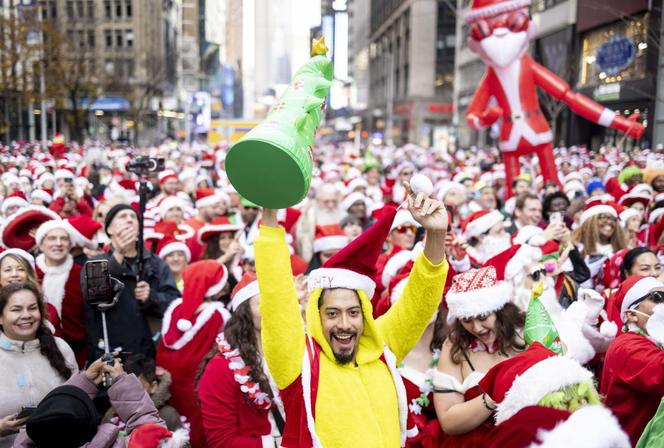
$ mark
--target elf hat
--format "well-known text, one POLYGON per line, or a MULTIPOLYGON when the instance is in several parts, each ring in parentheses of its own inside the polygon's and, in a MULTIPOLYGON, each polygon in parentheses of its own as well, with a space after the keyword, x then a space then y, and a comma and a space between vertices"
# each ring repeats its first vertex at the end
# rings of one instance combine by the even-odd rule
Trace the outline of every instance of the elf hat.
POLYGON ((235 312, 241 304, 255 296, 260 294, 257 278, 255 273, 248 271, 243 276, 239 283, 234 288, 231 294, 231 300, 230 305, 231 311, 235 312))
POLYGON ((626 278, 622 283, 616 293, 614 305, 619 308, 621 321, 626 323, 626 317, 625 312, 634 307, 652 290, 656 288, 664 288, 664 284, 655 278, 648 276, 640 276, 634 275, 626 278))
POLYGON ((174 179, 178 180, 178 176, 177 175, 174 171, 170 169, 166 169, 158 174, 158 177, 159 185, 161 185, 165 182, 170 179, 174 179))
POLYGON ((464 237, 468 239, 473 237, 477 237, 488 231, 494 226, 504 220, 503 214, 496 210, 488 211, 490 210, 481 210, 471 214, 462 226, 464 237))
POLYGON ((191 253, 187 245, 183 242, 179 241, 174 237, 170 235, 166 235, 166 236, 159 240, 157 247, 157 255, 162 259, 176 251, 181 251, 184 253, 187 264, 191 261, 191 253))
POLYGON ((344 233, 341 227, 337 224, 331 224, 329 225, 324 225, 316 226, 316 234, 313 243, 313 252, 318 253, 333 250, 340 250, 348 244, 349 240, 347 236, 344 233))
POLYGON ((217 195, 216 190, 212 188, 204 188, 196 190, 196 198, 195 207, 198 208, 211 206, 220 202, 221 202, 221 197, 217 195))
POLYGON ((222 216, 216 218, 210 223, 203 226, 198 232, 198 238, 200 243, 202 244, 206 243, 209 238, 215 235, 227 232, 235 233, 243 227, 240 225, 231 223, 228 217, 222 216))
POLYGON ((193 320, 195 312, 203 302, 206 297, 210 297, 219 293, 226 284, 228 277, 228 271, 224 265, 214 260, 203 260, 191 264, 184 269, 182 276, 184 284, 184 288, 182 296, 182 316, 177 322, 177 329, 184 332, 190 330, 193 326, 193 320))
POLYGON ((1 227, 2 246, 10 248, 18 248, 29 251, 37 244, 34 237, 29 234, 33 231, 38 228, 44 223, 48 221, 55 220, 60 221, 61 219, 56 213, 49 209, 41 206, 30 205, 20 209, 15 213, 6 218, 1 227))
POLYGON ((535 405, 546 395, 571 385, 578 384, 592 379, 594 374, 582 367, 579 362, 569 357, 559 356, 536 341, 525 351, 496 365, 489 370, 479 384, 480 388, 488 394, 497 404, 495 420, 498 425, 507 420, 525 407, 535 405))
POLYGON ((182 429, 172 432, 165 427, 157 424, 150 423, 141 425, 131 433, 127 447, 130 448, 180 448, 188 445, 189 439, 188 431, 182 429))
POLYGON ((391 208, 385 210, 379 220, 370 227, 358 237, 325 262, 322 268, 313 270, 307 279, 309 292, 320 289, 345 288, 355 290, 363 290, 368 297, 372 297, 376 286, 374 280, 377 260, 382 251, 382 246, 389 232, 396 215, 396 209, 391 208))
POLYGON ((92 219, 88 215, 78 214, 67 219, 70 226, 70 230, 69 232, 72 238, 72 245, 75 246, 84 247, 90 249, 96 249, 97 245, 95 241, 93 241, 96 234, 102 227, 101 223, 92 219))

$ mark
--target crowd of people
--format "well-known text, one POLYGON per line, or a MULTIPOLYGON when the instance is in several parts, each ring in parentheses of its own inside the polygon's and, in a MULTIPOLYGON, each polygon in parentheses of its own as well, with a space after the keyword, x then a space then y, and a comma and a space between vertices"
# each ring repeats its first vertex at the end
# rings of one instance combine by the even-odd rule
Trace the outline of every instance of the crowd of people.
POLYGON ((412 145, 356 147, 350 144, 316 145, 310 193, 301 203, 284 210, 264 209, 239 195, 223 170, 227 148, 169 142, 146 149, 56 143, 42 150, 37 144, 19 143, 3 149, 0 160, 0 447, 161 446, 222 447, 562 447, 646 447, 664 443, 661 420, 664 408, 664 150, 571 147, 555 149, 559 183, 544 183, 536 156, 521 158, 521 174, 507 187, 500 152, 494 148, 469 148, 451 153, 412 145), (115 302, 103 307, 94 302, 86 261, 103 261, 113 279, 115 302), (130 168, 140 155, 165 159, 165 169, 137 176, 130 168), (542 320, 548 324, 546 337, 536 336, 542 320), (147 192, 141 216, 140 190, 147 192))

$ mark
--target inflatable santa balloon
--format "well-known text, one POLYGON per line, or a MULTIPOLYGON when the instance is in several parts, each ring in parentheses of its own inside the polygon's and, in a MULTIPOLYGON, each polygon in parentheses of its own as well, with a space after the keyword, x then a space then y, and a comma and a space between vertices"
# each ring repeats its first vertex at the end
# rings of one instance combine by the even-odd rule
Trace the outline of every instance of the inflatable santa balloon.
POLYGON ((570 89, 569 85, 551 71, 534 61, 527 53, 529 42, 536 36, 535 27, 529 16, 528 9, 531 0, 473 0, 471 8, 464 18, 470 27, 469 48, 480 56, 487 66, 487 71, 476 91, 466 113, 468 124, 475 129, 483 129, 502 119, 499 138, 499 146, 505 161, 507 195, 511 196, 511 183, 520 171, 519 156, 536 153, 539 159, 544 181, 559 183, 554 160, 551 130, 540 108, 536 87, 540 87, 559 101, 564 101, 574 113, 603 126, 611 127, 638 139, 644 134, 644 126, 637 122, 638 113, 627 118, 618 116, 611 110, 570 89), (495 98, 497 106, 489 103, 491 97, 495 98))

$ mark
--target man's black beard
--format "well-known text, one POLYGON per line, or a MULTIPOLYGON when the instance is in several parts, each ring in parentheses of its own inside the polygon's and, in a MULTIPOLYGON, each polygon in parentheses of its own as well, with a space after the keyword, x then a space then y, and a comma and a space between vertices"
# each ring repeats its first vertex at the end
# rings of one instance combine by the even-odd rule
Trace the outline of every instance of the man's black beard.
POLYGON ((345 365, 349 363, 354 360, 355 353, 355 349, 354 349, 347 354, 340 354, 336 352, 333 352, 336 360, 339 364, 344 365, 345 365))

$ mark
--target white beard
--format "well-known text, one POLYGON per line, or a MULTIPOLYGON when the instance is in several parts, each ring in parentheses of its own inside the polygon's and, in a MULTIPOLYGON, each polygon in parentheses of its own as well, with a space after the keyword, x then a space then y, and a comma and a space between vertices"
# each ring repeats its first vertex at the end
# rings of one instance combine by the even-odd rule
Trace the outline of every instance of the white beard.
POLYGON ((68 279, 73 263, 72 255, 68 255, 66 260, 62 265, 51 267, 46 266, 44 254, 40 254, 36 259, 36 263, 39 268, 44 274, 42 282, 42 286, 44 297, 46 302, 51 304, 57 310, 58 317, 62 317, 62 305, 65 293, 65 285, 68 279))
POLYGON ((500 236, 487 235, 480 244, 478 248, 480 253, 482 254, 483 262, 496 255, 510 248, 511 244, 510 235, 505 233, 500 236))
POLYGON ((489 66, 496 68, 504 68, 515 62, 524 54, 527 49, 529 44, 528 34, 526 31, 516 32, 509 31, 503 36, 497 36, 495 30, 492 35, 482 40, 476 47, 478 53, 481 59, 489 66))
POLYGON ((339 224, 345 215, 341 210, 337 209, 331 211, 329 210, 316 207, 315 214, 315 224, 320 225, 339 224))

